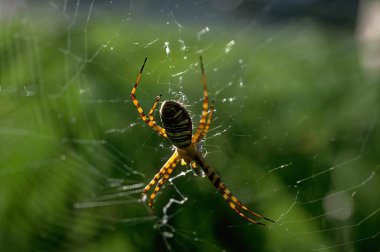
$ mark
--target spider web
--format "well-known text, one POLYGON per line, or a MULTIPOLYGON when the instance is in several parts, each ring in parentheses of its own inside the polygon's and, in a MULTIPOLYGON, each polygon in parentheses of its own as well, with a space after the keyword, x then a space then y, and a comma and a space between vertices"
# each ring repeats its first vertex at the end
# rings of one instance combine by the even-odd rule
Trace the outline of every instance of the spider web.
POLYGON ((322 24, 300 15, 287 17, 287 22, 275 22, 272 15, 278 11, 278 1, 221 1, 155 1, 148 4, 135 1, 42 1, 33 4, 23 1, 6 1, 1 4, 1 28, 0 121, 0 137, 3 147, 0 152, 0 246, 12 250, 73 250, 168 251, 243 251, 374 251, 379 249, 379 218, 380 206, 377 194, 379 186, 379 76, 363 67, 363 45, 354 40, 353 29, 322 24), (179 165, 155 202, 156 217, 140 200, 141 191, 173 152, 170 143, 159 137, 141 121, 128 95, 146 55, 148 59, 137 94, 140 103, 146 111, 151 107, 157 95, 163 94, 162 100, 171 99, 179 101, 190 111, 195 128, 199 122, 202 100, 202 88, 199 55, 203 56, 210 95, 216 106, 215 117, 202 147, 206 159, 238 199, 254 210, 277 222, 263 227, 250 224, 233 212, 207 179, 196 176, 189 167, 179 165))

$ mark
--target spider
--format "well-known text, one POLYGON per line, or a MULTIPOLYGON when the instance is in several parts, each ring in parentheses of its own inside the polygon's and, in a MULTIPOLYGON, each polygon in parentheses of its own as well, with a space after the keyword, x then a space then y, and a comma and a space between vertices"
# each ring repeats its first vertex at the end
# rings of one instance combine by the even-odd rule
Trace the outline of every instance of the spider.
POLYGON ((248 221, 255 224, 266 225, 259 221, 263 219, 274 223, 274 221, 254 212, 244 205, 233 195, 213 169, 206 163, 202 155, 199 151, 200 142, 206 135, 210 127, 214 106, 214 102, 212 102, 209 111, 209 99, 207 87, 206 77, 202 60, 202 56, 200 56, 200 63, 202 76, 203 90, 203 101, 201 117, 199 125, 194 134, 192 136, 192 121, 188 112, 183 105, 176 101, 171 100, 167 100, 162 103, 160 110, 160 117, 163 127, 158 125, 153 115, 155 110, 162 95, 157 96, 153 105, 147 114, 145 114, 138 101, 135 95, 138 85, 141 79, 143 70, 147 60, 145 59, 130 95, 133 103, 136 107, 139 115, 143 121, 159 135, 169 140, 174 147, 175 151, 172 155, 150 182, 143 190, 142 195, 142 202, 146 201, 148 193, 153 186, 156 185, 149 197, 148 205, 153 213, 153 202, 164 184, 169 178, 176 166, 180 161, 184 165, 188 162, 197 174, 204 173, 218 191, 236 213, 248 221), (246 216, 248 213, 259 219, 255 220, 251 217, 246 216))

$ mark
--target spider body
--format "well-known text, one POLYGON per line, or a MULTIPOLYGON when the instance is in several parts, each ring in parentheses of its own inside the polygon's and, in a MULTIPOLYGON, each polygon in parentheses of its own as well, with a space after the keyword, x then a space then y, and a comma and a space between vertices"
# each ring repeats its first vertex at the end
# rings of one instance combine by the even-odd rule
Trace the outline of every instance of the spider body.
POLYGON ((175 101, 164 101, 161 106, 160 111, 160 117, 163 127, 157 125, 156 121, 153 114, 162 95, 157 96, 153 105, 147 114, 145 114, 138 101, 135 95, 147 59, 146 57, 130 95, 133 103, 136 107, 141 119, 159 135, 169 140, 176 149, 173 154, 145 188, 142 193, 142 200, 145 201, 148 193, 153 186, 156 186, 149 197, 148 206, 153 212, 153 202, 161 188, 169 178, 175 168, 180 161, 183 165, 189 163, 197 175, 205 175, 228 203, 232 210, 245 219, 255 224, 265 225, 246 214, 251 214, 256 218, 274 222, 274 221, 258 214, 251 210, 243 204, 233 195, 213 169, 208 165, 199 151, 199 147, 203 138, 205 137, 210 127, 214 107, 214 103, 212 103, 209 110, 209 100, 204 69, 201 56, 200 61, 202 74, 203 90, 203 99, 201 119, 199 125, 194 134, 192 134, 193 129, 191 117, 185 107, 181 104, 175 101))
POLYGON ((191 144, 192 132, 192 123, 191 118, 187 110, 179 103, 175 101, 166 101, 162 103, 160 110, 160 116, 162 124, 166 134, 167 134, 168 138, 175 147, 179 148, 183 148, 187 147, 191 144))

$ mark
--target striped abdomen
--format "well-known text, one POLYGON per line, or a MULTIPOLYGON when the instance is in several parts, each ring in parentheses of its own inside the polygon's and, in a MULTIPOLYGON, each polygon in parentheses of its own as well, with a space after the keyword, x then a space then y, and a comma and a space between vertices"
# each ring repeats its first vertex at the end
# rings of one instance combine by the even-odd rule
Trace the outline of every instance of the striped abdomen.
POLYGON ((192 122, 189 114, 185 108, 179 103, 175 101, 166 101, 161 105, 160 114, 162 124, 168 137, 174 146, 181 148, 185 148, 191 144, 192 134, 192 122))

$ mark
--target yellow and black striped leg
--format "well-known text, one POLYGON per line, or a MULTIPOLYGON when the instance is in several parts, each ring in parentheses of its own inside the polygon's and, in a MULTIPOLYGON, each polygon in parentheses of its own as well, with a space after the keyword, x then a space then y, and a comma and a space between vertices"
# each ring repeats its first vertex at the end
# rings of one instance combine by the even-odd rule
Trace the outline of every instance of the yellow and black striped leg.
POLYGON ((140 117, 143 121, 157 133, 165 138, 167 138, 167 136, 164 129, 158 125, 156 123, 154 118, 152 114, 153 114, 154 110, 157 105, 159 98, 157 99, 156 97, 156 101, 155 103, 151 109, 148 114, 148 116, 146 116, 137 99, 135 93, 137 89, 137 87, 141 79, 143 70, 147 59, 146 57, 145 60, 142 66, 130 95, 131 99, 133 103, 136 107, 140 117))
POLYGON ((214 110, 214 101, 212 101, 210 108, 210 110, 205 126, 203 130, 199 136, 195 141, 198 142, 204 138, 208 132, 209 129, 211 124, 213 112, 214 110))
POLYGON ((150 194, 148 205, 153 213, 154 213, 153 206, 154 199, 156 198, 157 194, 161 189, 162 187, 169 178, 171 174, 176 166, 179 160, 179 159, 169 165, 171 166, 164 171, 166 171, 165 173, 157 184, 157 185, 151 195, 150 194))
POLYGON ((206 77, 204 69, 203 61, 202 60, 202 56, 200 56, 200 62, 202 74, 203 92, 204 99, 203 97, 202 112, 200 122, 200 123, 195 133, 192 138, 192 142, 196 142, 198 140, 199 136, 203 131, 206 123, 206 120, 208 112, 209 98, 208 94, 206 77))
POLYGON ((276 223, 272 220, 254 212, 240 202, 230 191, 221 180, 219 176, 216 173, 208 164, 204 162, 203 158, 197 154, 194 159, 201 167, 210 181, 211 181, 214 186, 222 195, 224 199, 228 202, 230 207, 239 215, 250 222, 256 224, 265 225, 264 223, 254 220, 246 215, 243 210, 247 212, 260 219, 264 219, 271 222, 276 223))
POLYGON ((197 167, 197 163, 195 161, 191 161, 190 166, 191 166, 193 171, 194 171, 195 175, 202 177, 206 176, 205 175, 202 169, 198 166, 197 167))
POLYGON ((153 186, 162 178, 169 168, 171 168, 173 163, 175 164, 177 163, 179 159, 178 156, 178 152, 176 151, 169 159, 160 170, 153 178, 150 182, 144 189, 142 193, 142 201, 145 202, 146 198, 148 192, 151 188, 153 186))
POLYGON ((162 94, 161 94, 155 98, 155 102, 149 112, 147 116, 150 122, 151 121, 155 121, 154 116, 153 118, 153 114, 157 106, 159 101, 162 96, 162 94))

